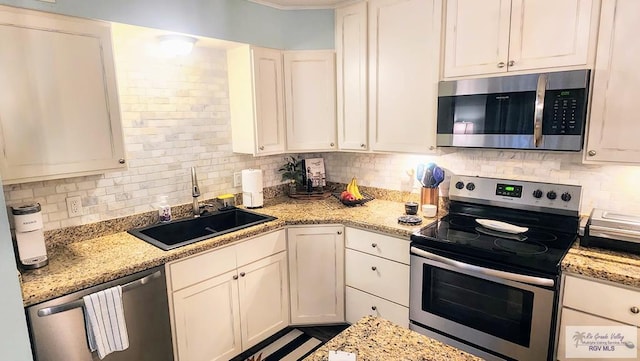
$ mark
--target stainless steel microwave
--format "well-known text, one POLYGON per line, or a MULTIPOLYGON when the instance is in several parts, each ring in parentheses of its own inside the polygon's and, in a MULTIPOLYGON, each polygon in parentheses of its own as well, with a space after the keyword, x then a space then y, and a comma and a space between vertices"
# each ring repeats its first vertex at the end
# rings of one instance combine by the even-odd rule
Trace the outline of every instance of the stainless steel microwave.
POLYGON ((589 88, 590 70, 568 71, 439 82, 437 121, 437 145, 456 147, 521 149, 568 151, 578 151, 582 149, 585 128, 589 88))

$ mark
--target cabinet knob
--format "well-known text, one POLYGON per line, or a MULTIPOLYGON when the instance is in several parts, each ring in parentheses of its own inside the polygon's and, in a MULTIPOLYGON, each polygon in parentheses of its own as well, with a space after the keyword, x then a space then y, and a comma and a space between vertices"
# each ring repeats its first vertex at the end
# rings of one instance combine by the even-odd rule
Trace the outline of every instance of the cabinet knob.
POLYGON ((510 67, 514 66, 515 65, 515 61, 514 60, 510 60, 507 65, 510 67))
POLYGON ((361 146, 361 148, 365 148, 366 146, 367 145, 363 143, 359 146, 361 146))
POLYGON ((376 248, 377 246, 377 244, 375 243, 373 243, 371 244, 372 248, 376 248))
POLYGON ((635 306, 634 306, 630 308, 630 312, 634 314, 636 314, 640 313, 640 308, 639 308, 635 306))
POLYGON ((371 267, 372 271, 376 271, 377 269, 377 267, 375 266, 373 266, 371 267))
POLYGON ((266 148, 264 146, 260 146, 259 149, 259 150, 263 150, 266 148))
POLYGON ((245 272, 241 272, 240 275, 242 277, 244 277, 246 275, 245 272))
POLYGON ((598 153, 594 150, 589 150, 588 152, 588 156, 594 156, 598 153))
POLYGON ((337 231, 337 234, 340 235, 342 234, 342 231, 337 231))
POLYGON ((503 68, 505 67, 505 63, 503 62, 499 62, 497 65, 498 68, 503 68))
POLYGON ((233 275, 233 279, 236 280, 238 279, 238 275, 233 275))
POLYGON ((334 147, 335 144, 332 142, 331 144, 330 142, 330 147, 334 147))
POLYGON ((429 146, 429 150, 434 150, 435 148, 435 146, 429 146))
POLYGON ((125 164, 126 160, 125 162, 125 159, 121 158, 118 162, 121 164, 125 164))
POLYGON ((375 310, 376 312, 377 308, 376 306, 372 306, 371 308, 374 312, 375 310))

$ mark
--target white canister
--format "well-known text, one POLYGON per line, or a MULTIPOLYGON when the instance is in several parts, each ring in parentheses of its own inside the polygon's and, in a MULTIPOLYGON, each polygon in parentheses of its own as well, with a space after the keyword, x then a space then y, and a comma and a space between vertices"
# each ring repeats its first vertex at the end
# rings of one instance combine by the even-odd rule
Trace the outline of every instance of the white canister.
POLYGON ((263 177, 261 169, 246 169, 241 171, 242 178, 242 182, 243 204, 248 208, 255 208, 262 207, 264 202, 263 191, 263 177))

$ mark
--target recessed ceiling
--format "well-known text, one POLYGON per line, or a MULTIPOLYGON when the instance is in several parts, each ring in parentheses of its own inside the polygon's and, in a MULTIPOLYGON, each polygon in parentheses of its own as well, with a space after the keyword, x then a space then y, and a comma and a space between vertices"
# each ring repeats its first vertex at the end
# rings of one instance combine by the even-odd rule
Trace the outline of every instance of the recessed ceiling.
POLYGON ((334 8, 354 2, 358 0, 248 0, 250 1, 264 5, 280 9, 325 9, 334 8))

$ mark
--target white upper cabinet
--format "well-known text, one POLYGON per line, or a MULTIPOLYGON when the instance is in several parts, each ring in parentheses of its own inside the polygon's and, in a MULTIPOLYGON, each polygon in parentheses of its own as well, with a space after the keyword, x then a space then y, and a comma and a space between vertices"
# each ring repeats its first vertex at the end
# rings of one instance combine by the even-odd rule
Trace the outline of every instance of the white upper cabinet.
POLYGON ((585 150, 585 160, 601 162, 640 163, 640 123, 637 116, 637 102, 640 97, 640 73, 637 68, 640 61, 640 43, 637 38, 638 28, 638 14, 640 14, 640 1, 634 0, 603 1, 591 103, 590 121, 585 150))
POLYGON ((294 152, 337 150, 336 139, 335 56, 333 51, 292 51, 284 53, 284 66, 287 142, 287 151, 294 152))
POLYGON ((342 150, 367 150, 368 121, 367 110, 367 66, 368 62, 367 53, 367 3, 363 1, 346 7, 336 9, 336 36, 335 43, 337 55, 336 59, 337 77, 337 107, 338 147, 342 150))
POLYGON ((228 64, 230 105, 232 132, 232 146, 234 152, 261 155, 279 154, 285 152, 285 123, 282 51, 245 45, 240 47, 228 50, 227 55, 228 64))
POLYGON ((562 67, 585 67, 592 64, 595 47, 595 39, 600 0, 482 0, 448 0, 446 9, 443 77, 451 77, 466 76, 562 67))
POLYGON ((0 7, 0 83, 2 87, 0 94, 0 171, 5 184, 51 179, 98 173, 125 168, 125 154, 111 42, 110 25, 106 23, 7 7, 0 7))
POLYGON ((436 128, 437 91, 440 55, 442 0, 370 0, 369 5, 368 22, 369 32, 369 98, 370 148, 375 151, 426 153, 435 148, 436 128))

